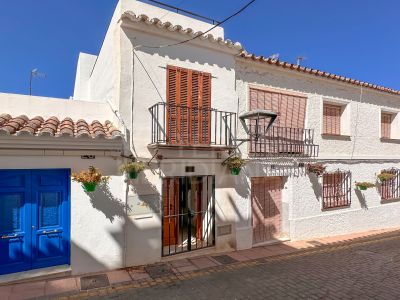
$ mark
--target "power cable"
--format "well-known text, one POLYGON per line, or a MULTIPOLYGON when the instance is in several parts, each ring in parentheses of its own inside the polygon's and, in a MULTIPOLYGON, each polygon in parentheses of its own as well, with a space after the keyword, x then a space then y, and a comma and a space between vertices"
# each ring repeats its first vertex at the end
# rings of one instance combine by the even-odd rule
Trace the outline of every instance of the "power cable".
POLYGON ((236 12, 223 20, 219 23, 213 26, 209 29, 204 32, 193 37, 189 39, 179 42, 171 44, 159 45, 159 46, 139 45, 134 48, 144 48, 155 49, 168 47, 180 45, 185 43, 196 39, 206 34, 214 29, 219 26, 236 16, 242 12, 257 0, 252 0, 236 12))

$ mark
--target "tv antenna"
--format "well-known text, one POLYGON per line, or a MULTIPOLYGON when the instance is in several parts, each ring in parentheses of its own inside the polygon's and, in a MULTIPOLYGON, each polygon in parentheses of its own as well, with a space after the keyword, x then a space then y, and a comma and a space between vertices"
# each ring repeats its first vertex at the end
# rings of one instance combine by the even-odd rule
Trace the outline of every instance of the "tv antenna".
POLYGON ((40 71, 36 68, 35 68, 31 70, 30 74, 29 91, 29 95, 32 95, 32 81, 34 77, 40 77, 45 78, 46 76, 46 74, 39 72, 40 71))
POLYGON ((272 60, 279 60, 280 53, 279 55, 279 53, 275 53, 275 54, 270 55, 268 58, 272 60))
POLYGON ((297 56, 296 61, 296 63, 299 67, 303 61, 307 59, 307 57, 303 56, 297 56))

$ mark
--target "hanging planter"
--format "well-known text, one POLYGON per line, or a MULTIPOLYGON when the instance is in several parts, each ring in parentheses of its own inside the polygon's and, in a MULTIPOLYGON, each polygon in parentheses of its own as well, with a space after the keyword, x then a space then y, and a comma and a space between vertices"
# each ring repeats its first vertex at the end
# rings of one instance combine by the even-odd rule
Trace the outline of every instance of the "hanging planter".
POLYGON ((313 173, 317 175, 315 176, 320 176, 325 172, 326 168, 327 167, 322 164, 317 163, 311 164, 311 163, 306 165, 306 168, 309 173, 313 173))
POLYGON ((129 179, 135 179, 137 178, 139 173, 146 169, 146 164, 143 162, 137 161, 133 161, 135 162, 131 162, 121 165, 120 168, 121 171, 126 173, 129 179))
POLYGON ((239 175, 240 172, 242 168, 245 164, 245 160, 237 156, 234 156, 229 158, 225 161, 225 165, 227 165, 230 170, 231 174, 236 176, 239 175))
POLYGON ((368 182, 356 182, 355 185, 358 190, 367 190, 369 188, 375 187, 375 184, 368 182))
POLYGON ((99 170, 92 166, 90 166, 88 170, 84 170, 78 173, 72 173, 71 177, 73 181, 81 183, 83 188, 86 192, 94 192, 96 188, 99 183, 107 183, 109 179, 109 177, 107 176, 103 176, 99 170))
POLYGON ((380 183, 382 183, 390 180, 396 177, 396 175, 395 174, 383 171, 381 173, 377 175, 377 178, 380 183))

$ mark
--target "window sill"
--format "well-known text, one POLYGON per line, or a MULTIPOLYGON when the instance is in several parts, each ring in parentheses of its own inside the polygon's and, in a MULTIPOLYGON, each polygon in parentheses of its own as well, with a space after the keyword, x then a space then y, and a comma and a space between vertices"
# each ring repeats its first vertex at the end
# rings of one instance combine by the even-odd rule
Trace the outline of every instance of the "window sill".
POLYGON ((381 204, 384 204, 394 202, 399 202, 400 200, 400 198, 392 198, 388 199, 381 199, 381 204))
POLYGON ((321 134, 322 138, 325 139, 339 140, 343 140, 350 141, 351 139, 352 138, 348 135, 344 135, 330 134, 321 134))
POLYGON ((384 138, 380 138, 380 141, 384 143, 395 143, 400 144, 400 139, 384 138))

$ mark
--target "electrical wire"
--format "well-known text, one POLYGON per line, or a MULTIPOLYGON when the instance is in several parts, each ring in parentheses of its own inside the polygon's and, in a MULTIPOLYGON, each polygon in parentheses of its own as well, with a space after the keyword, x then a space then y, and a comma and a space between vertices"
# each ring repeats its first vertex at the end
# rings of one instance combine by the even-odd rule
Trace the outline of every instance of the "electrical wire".
POLYGON ((234 17, 238 15, 246 9, 257 0, 253 0, 249 2, 244 6, 233 14, 223 20, 219 23, 213 26, 209 29, 189 39, 179 42, 171 44, 160 45, 158 46, 140 45, 136 46, 135 49, 140 48, 156 49, 169 47, 176 46, 183 44, 196 39, 206 34, 234 17))
MULTIPOLYGON (((171 11, 169 11, 160 17, 158 18, 161 20, 165 17, 171 13, 171 11)), ((179 7, 184 1, 185 3, 185 0, 181 0, 178 4, 175 4, 173 5, 179 7)))

